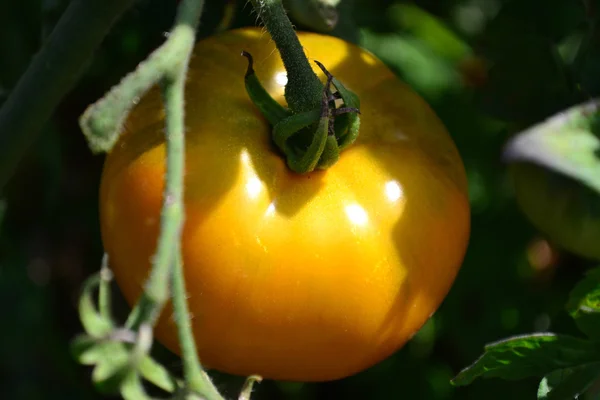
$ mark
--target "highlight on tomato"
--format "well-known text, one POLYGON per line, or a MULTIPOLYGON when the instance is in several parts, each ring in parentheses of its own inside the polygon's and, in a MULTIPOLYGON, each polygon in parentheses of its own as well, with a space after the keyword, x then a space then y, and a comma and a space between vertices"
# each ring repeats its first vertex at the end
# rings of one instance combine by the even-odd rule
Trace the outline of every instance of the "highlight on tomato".
MULTIPOLYGON (((271 139, 271 126, 249 98, 243 82, 248 61, 239 55, 243 49, 253 55, 256 74, 268 92, 282 105, 287 74, 271 40, 256 27, 226 32, 198 42, 191 61, 186 86, 185 219, 182 237, 182 252, 193 330, 201 361, 208 368, 239 375, 259 374, 265 378, 296 381, 324 381, 346 377, 372 366, 401 348, 433 314, 449 291, 461 265, 468 244, 470 216, 465 173, 461 157, 444 126, 422 98, 399 80, 382 62, 363 49, 330 36, 304 32, 297 34, 319 78, 325 83, 325 75, 312 60, 319 60, 335 77, 360 97, 360 132, 355 142, 341 153, 336 163, 327 169, 301 174, 291 171, 271 139)), ((130 304, 141 295, 159 234, 165 170, 164 112, 158 90, 153 90, 133 109, 119 141, 106 158, 101 184, 100 203, 102 237, 116 280, 130 304)), ((180 352, 171 307, 165 308, 156 328, 156 339, 175 352, 180 352)))

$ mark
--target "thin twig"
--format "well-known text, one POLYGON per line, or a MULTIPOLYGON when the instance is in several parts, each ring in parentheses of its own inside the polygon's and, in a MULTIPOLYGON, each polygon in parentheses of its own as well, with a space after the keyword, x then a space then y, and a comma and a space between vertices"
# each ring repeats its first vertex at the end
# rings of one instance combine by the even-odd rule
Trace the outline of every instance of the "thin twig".
POLYGON ((173 302, 174 316, 178 327, 179 339, 185 379, 191 390, 201 394, 208 400, 223 400, 223 398, 215 387, 207 374, 202 368, 197 355, 197 348, 194 339, 191 325, 189 315, 182 262, 180 254, 180 246, 177 247, 175 262, 175 266, 173 270, 173 302))
POLYGON ((112 320, 111 308, 110 295, 110 284, 113 277, 112 272, 109 267, 108 255, 105 253, 103 257, 102 262, 100 273, 99 295, 99 299, 98 304, 100 314, 107 320, 112 320))
POLYGON ((83 130, 89 132, 88 140, 95 141, 94 137, 99 138, 104 144, 113 143, 118 138, 119 126, 127 116, 128 104, 132 104, 150 88, 158 82, 162 84, 165 101, 166 119, 166 138, 167 154, 166 183, 163 197, 164 201, 161 216, 161 230, 151 272, 143 294, 128 319, 126 326, 135 330, 145 321, 153 325, 169 296, 170 273, 173 260, 175 245, 180 239, 180 231, 183 220, 183 169, 184 163, 183 138, 184 117, 183 88, 188 62, 195 40, 195 34, 204 2, 203 0, 183 0, 179 6, 175 25, 165 43, 151 54, 147 60, 141 64, 139 68, 126 77, 102 99, 90 106, 80 121, 83 130))
POLYGON ((0 191, 9 180, 22 157, 44 126, 63 97, 75 84, 87 66, 94 52, 120 15, 132 4, 134 0, 74 0, 70 4, 46 42, 29 66, 0 110, 0 191))
POLYGON ((166 158, 166 179, 161 217, 161 229, 150 275, 143 294, 131 314, 126 326, 137 329, 146 324, 154 325, 168 298, 170 281, 173 285, 173 303, 182 351, 185 380, 189 390, 196 392, 209 400, 219 400, 223 399, 202 368, 198 357, 191 327, 184 282, 180 240, 184 219, 184 201, 185 137, 184 133, 185 119, 184 103, 185 85, 188 64, 195 40, 195 34, 204 3, 202 0, 184 0, 179 6, 175 25, 166 42, 133 72, 126 77, 102 99, 89 107, 81 118, 80 123, 93 149, 99 151, 108 150, 116 141, 122 125, 134 103, 157 83, 161 83, 165 110, 166 158))

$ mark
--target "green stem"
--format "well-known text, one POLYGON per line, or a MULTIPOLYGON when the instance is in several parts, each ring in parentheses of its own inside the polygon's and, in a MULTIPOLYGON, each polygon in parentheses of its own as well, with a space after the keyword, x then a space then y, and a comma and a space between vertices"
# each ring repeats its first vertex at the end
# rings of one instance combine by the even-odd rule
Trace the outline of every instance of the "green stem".
POLYGON ((101 267, 100 274, 99 297, 99 302, 98 300, 100 314, 107 320, 112 320, 111 310, 110 293, 110 283, 113 277, 112 272, 109 267, 108 256, 107 254, 104 254, 101 267))
MULTIPOLYGON (((166 182, 163 197, 163 207, 161 217, 161 230, 150 276, 143 295, 132 313, 133 319, 127 322, 135 328, 149 321, 153 325, 167 299, 169 291, 169 282, 172 282, 173 305, 180 342, 185 378, 188 388, 209 400, 219 400, 223 399, 202 368, 197 353, 192 331, 187 303, 181 253, 181 235, 184 219, 185 117, 185 84, 188 64, 195 40, 195 34, 203 6, 204 0, 184 0, 179 7, 175 26, 163 48, 159 49, 138 72, 148 70, 154 67, 163 73, 162 83, 165 108, 166 152, 166 182)), ((103 118, 113 116, 112 123, 126 117, 126 111, 112 112, 112 108, 120 106, 118 101, 111 103, 104 98, 104 103, 99 103, 97 108, 90 108, 89 119, 93 125, 95 115, 103 118)), ((142 82, 134 76, 122 81, 133 86, 125 93, 131 96, 138 90, 149 89, 148 81, 142 82)), ((120 90, 116 88, 108 97, 114 99, 122 98, 120 90)))
POLYGON ((311 67, 291 22, 286 13, 281 0, 251 0, 256 11, 260 16, 277 47, 287 72, 288 81, 285 88, 285 97, 289 107, 295 112, 306 112, 320 107, 321 93, 323 86, 311 67))
MULTIPOLYGON (((126 326, 135 330, 144 322, 154 324, 169 296, 169 286, 171 269, 176 245, 179 241, 183 222, 183 191, 184 155, 184 85, 188 63, 195 40, 195 33, 204 3, 204 0, 184 0, 179 6, 175 25, 167 41, 149 57, 143 66, 126 78, 103 99, 89 108, 82 120, 82 124, 86 122, 95 125, 96 118, 103 119, 107 116, 117 116, 111 122, 125 118, 127 114, 123 109, 119 109, 128 99, 122 100, 127 96, 135 96, 139 89, 152 87, 150 79, 154 75, 154 81, 162 76, 162 80, 166 114, 166 141, 167 153, 166 180, 161 217, 161 229, 151 271, 144 292, 129 317, 126 326), (114 103, 110 103, 107 99, 115 99, 114 103), (136 73, 141 73, 142 77, 136 77, 136 73)), ((107 132, 101 129, 98 133, 101 137, 108 137, 107 132)), ((115 125, 98 124, 106 129, 115 125)))
POLYGON ((33 60, 0 110, 0 191, 12 175, 22 157, 44 126, 63 97, 75 84, 85 69, 94 52, 120 15, 132 4, 134 0, 74 0, 68 7, 45 44, 33 60))
POLYGON ((223 400, 223 398, 213 384, 206 372, 202 369, 193 335, 187 301, 182 259, 180 246, 177 247, 173 272, 173 303, 174 317, 178 328, 179 340, 184 371, 184 376, 189 388, 197 393, 201 393, 207 400, 223 400))
MULTIPOLYGON (((131 109, 147 91, 155 85, 159 79, 171 74, 180 72, 182 68, 187 69, 187 60, 195 39, 195 30, 199 21, 199 15, 189 2, 183 1, 179 7, 175 26, 172 30, 167 41, 155 51, 132 72, 128 75, 103 98, 89 107, 80 118, 80 124, 84 134, 88 140, 91 149, 95 152, 109 151, 118 138, 122 125, 125 121, 131 109)), ((197 0, 192 4, 198 3, 201 11, 205 0, 197 0)))

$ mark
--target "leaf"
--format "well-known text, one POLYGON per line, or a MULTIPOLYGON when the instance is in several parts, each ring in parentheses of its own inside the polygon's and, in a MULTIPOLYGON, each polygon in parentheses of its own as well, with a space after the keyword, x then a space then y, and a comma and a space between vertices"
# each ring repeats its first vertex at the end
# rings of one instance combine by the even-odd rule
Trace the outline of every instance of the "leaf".
POLYGON ((600 267, 587 272, 586 277, 574 287, 571 293, 566 308, 575 321, 581 331, 594 340, 600 340, 600 267))
POLYGON ((90 335, 96 337, 101 337, 107 335, 112 330, 113 326, 112 321, 106 318, 99 313, 95 305, 94 298, 95 289, 99 286, 101 278, 100 274, 95 274, 86 280, 83 287, 83 291, 79 303, 79 313, 82 324, 86 332, 90 335))
POLYGON ((87 336, 81 336, 74 340, 71 346, 71 350, 75 359, 80 363, 84 365, 93 365, 98 363, 107 358, 110 358, 113 352, 120 352, 119 343, 104 341, 98 341, 97 339, 87 336))
POLYGON ((382 33, 365 29, 360 29, 360 45, 368 49, 394 70, 408 84, 420 94, 430 101, 440 98, 445 94, 460 87, 461 77, 456 69, 449 63, 437 54, 420 39, 406 35, 382 33))
POLYGON ((170 393, 174 392, 176 388, 176 382, 166 369, 160 364, 148 355, 146 355, 141 360, 138 368, 140 373, 144 378, 158 387, 170 393))
POLYGON ((151 400, 151 397, 148 396, 138 375, 134 373, 130 373, 122 382, 120 391, 123 399, 128 400, 151 400))
POLYGON ((100 340, 96 338, 88 336, 80 336, 74 340, 71 346, 71 350, 76 360, 83 365, 95 365, 92 375, 92 380, 101 392, 114 394, 119 392, 122 382, 130 374, 135 372, 136 365, 131 360, 130 349, 123 343, 106 340, 100 340))
POLYGON ((409 32, 424 43, 437 54, 447 61, 454 63, 458 62, 471 53, 471 50, 467 43, 454 32, 443 22, 440 19, 414 4, 400 3, 395 3, 388 8, 386 14, 391 24, 397 31, 404 30, 409 32))
POLYGON ((557 369, 562 369, 600 360, 600 344, 564 335, 559 335, 548 333, 541 333, 514 337, 487 345, 484 354, 474 363, 459 373, 452 381, 453 385, 462 386, 467 385, 479 377, 489 378, 496 377, 511 380, 515 380, 535 376, 543 376, 557 369))
POLYGON ((504 159, 509 162, 529 162, 546 167, 576 180, 600 194, 600 139, 597 135, 600 127, 600 113, 597 99, 568 109, 528 129, 512 138, 504 150, 504 159))
POLYGON ((576 399, 585 392, 598 377, 600 374, 600 363, 593 363, 570 369, 565 369, 554 371, 543 378, 538 389, 538 400, 569 400, 576 399))
POLYGON ((136 373, 134 369, 126 362, 122 362, 120 363, 116 361, 112 362, 106 361, 97 365, 92 374, 92 379, 99 392, 106 394, 114 394, 120 392, 122 385, 131 375, 136 373))
POLYGON ((106 348, 103 354, 99 354, 99 358, 92 374, 92 379, 98 390, 104 393, 118 393, 124 380, 131 374, 135 372, 135 366, 130 363, 130 359, 128 351, 123 345, 118 348, 116 347, 106 348))

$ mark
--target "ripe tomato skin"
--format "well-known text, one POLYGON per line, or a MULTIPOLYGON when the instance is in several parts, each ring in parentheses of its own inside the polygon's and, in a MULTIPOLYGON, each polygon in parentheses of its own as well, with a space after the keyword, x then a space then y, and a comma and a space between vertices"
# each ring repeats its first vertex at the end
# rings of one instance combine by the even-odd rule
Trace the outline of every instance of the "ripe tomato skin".
MULTIPOLYGON (((435 311, 451 287, 463 259, 469 237, 470 217, 465 174, 462 161, 446 130, 424 101, 396 78, 390 70, 368 52, 333 37, 307 33, 298 33, 309 59, 317 59, 361 98, 361 128, 359 138, 330 169, 303 175, 292 173, 270 143, 270 127, 246 95, 243 79, 247 61, 239 55, 243 49, 254 55, 256 72, 268 91, 282 103, 285 71, 272 41, 257 28, 229 31, 197 43, 191 63, 186 88, 186 131, 185 220, 182 245, 189 305, 201 361, 207 367, 238 375, 260 374, 265 378, 298 381, 323 381, 347 377, 383 360, 403 345, 435 311)), ((156 246, 162 197, 165 155, 162 108, 159 93, 154 90, 135 107, 119 142, 107 157, 101 183, 100 210, 102 236, 117 282, 131 304, 141 293, 156 246)), ((176 330, 170 307, 164 311, 156 329, 157 340, 178 353, 176 330)))

